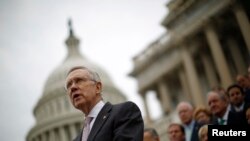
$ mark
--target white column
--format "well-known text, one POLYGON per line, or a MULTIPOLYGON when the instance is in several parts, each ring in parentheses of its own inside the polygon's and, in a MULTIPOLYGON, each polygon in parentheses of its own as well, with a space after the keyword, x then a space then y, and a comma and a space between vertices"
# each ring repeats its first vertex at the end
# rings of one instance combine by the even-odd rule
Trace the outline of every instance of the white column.
POLYGON ((152 122, 152 120, 149 113, 149 110, 146 98, 146 92, 142 94, 142 95, 144 106, 146 116, 145 119, 146 123, 148 123, 150 125, 152 122))
POLYGON ((74 123, 73 122, 70 126, 69 124, 69 128, 71 139, 71 140, 75 139, 77 135, 77 132, 76 127, 74 123))
POLYGON ((206 77, 208 81, 209 87, 211 88, 218 85, 219 84, 217 79, 215 69, 213 63, 212 65, 212 61, 208 55, 204 53, 203 55, 202 53, 201 59, 204 66, 206 77))
POLYGON ((183 58, 183 62, 184 66, 185 69, 187 74, 188 82, 191 92, 192 97, 196 106, 200 105, 204 105, 204 98, 202 92, 200 83, 198 78, 197 71, 196 71, 194 63, 188 49, 187 50, 187 46, 183 46, 185 47, 182 47, 181 54, 183 58))
POLYGON ((63 126, 59 128, 59 131, 60 141, 67 141, 67 138, 65 130, 63 126))
POLYGON ((46 137, 46 133, 45 132, 41 134, 41 140, 43 141, 47 141, 46 137))
POLYGON ((232 58, 234 62, 238 74, 245 74, 247 72, 247 68, 246 67, 244 64, 244 60, 241 53, 240 52, 239 47, 235 40, 233 38, 229 38, 227 41, 228 47, 229 45, 230 52, 232 56, 232 58))
POLYGON ((56 139, 55 130, 53 129, 49 131, 49 141, 56 141, 56 139))
POLYGON ((207 25, 205 28, 205 34, 212 53, 213 59, 214 57, 215 64, 221 80, 222 86, 225 88, 229 86, 229 85, 233 83, 233 81, 230 74, 228 65, 226 61, 225 56, 224 56, 222 48, 217 35, 214 29, 211 25, 207 25))
POLYGON ((164 113, 167 114, 170 112, 171 112, 172 107, 173 109, 171 102, 170 94, 168 88, 168 87, 164 81, 165 80, 159 80, 157 85, 158 87, 158 91, 161 98, 161 104, 164 110, 164 113))
POLYGON ((188 101, 191 101, 193 99, 191 93, 191 91, 188 84, 189 82, 188 83, 186 75, 184 71, 185 70, 179 70, 179 77, 183 93, 185 97, 188 101))
POLYGON ((234 12, 234 13, 236 17, 238 23, 244 39, 247 47, 248 49, 248 53, 250 53, 250 27, 249 20, 246 13, 242 7, 243 6, 238 5, 236 7, 235 5, 234 12))

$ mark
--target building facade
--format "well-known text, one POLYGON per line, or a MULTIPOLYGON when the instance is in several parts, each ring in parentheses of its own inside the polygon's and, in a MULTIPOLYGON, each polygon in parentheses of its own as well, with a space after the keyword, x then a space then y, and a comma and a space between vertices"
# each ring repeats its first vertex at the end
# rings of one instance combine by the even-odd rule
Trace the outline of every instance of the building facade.
POLYGON ((80 53, 79 49, 79 45, 80 41, 75 37, 71 26, 71 22, 69 22, 69 36, 65 42, 67 46, 68 52, 67 56, 61 65, 60 65, 51 73, 46 82, 43 90, 43 94, 36 105, 33 112, 35 117, 36 122, 34 126, 27 135, 26 140, 29 141, 72 141, 80 131, 82 127, 84 117, 83 113, 77 110, 72 106, 64 88, 65 81, 66 75, 70 68, 81 65, 92 69, 97 71, 102 79, 103 85, 103 90, 102 94, 104 99, 104 101, 108 101, 114 104, 126 101, 126 98, 122 92, 116 88, 114 84, 111 80, 107 73, 102 69, 86 58, 80 53))
POLYGON ((215 86, 220 86, 224 88, 235 82, 235 78, 237 74, 246 74, 250 61, 250 26, 249 22, 250 3, 246 0, 171 0, 167 5, 169 13, 163 20, 162 25, 168 30, 139 54, 133 58, 134 67, 130 75, 134 77, 138 83, 138 91, 144 101, 146 117, 144 117, 146 126, 151 126, 156 128, 160 135, 162 140, 167 140, 167 127, 169 122, 178 121, 175 109, 177 104, 181 101, 189 101, 195 106, 202 105, 206 106, 206 95, 209 90, 215 86), (152 120, 150 116, 151 114, 148 108, 151 104, 146 102, 147 94, 153 91, 157 97, 162 108, 163 116, 160 120, 152 120))

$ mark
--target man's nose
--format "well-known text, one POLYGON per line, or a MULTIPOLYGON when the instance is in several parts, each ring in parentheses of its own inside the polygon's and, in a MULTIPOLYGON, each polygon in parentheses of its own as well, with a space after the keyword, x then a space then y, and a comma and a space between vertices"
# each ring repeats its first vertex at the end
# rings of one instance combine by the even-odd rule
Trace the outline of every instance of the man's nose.
POLYGON ((74 81, 70 87, 71 92, 75 91, 77 88, 77 86, 75 82, 74 81))

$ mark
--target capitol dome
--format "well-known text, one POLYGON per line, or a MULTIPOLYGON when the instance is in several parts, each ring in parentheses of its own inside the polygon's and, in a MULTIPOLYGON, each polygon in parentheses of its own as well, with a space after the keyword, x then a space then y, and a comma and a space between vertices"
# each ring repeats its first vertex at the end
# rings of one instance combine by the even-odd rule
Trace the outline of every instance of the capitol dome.
POLYGON ((79 40, 75 37, 71 26, 71 22, 69 20, 69 36, 65 42, 67 46, 68 53, 65 59, 62 64, 57 67, 49 76, 46 82, 43 90, 43 94, 36 105, 33 112, 35 117, 36 122, 34 127, 30 130, 26 138, 27 141, 70 141, 76 137, 82 126, 83 118, 83 114, 72 106, 64 88, 65 81, 67 72, 74 66, 85 66, 94 70, 100 75, 103 85, 103 90, 102 94, 104 101, 108 101, 114 104, 126 101, 126 98, 119 89, 117 89, 111 79, 105 71, 94 63, 87 59, 80 53, 79 48, 79 40))

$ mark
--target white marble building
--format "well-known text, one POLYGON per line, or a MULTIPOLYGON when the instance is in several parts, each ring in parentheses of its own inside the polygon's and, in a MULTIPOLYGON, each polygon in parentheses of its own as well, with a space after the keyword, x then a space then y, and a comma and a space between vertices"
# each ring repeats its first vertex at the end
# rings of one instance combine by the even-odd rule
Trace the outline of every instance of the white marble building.
POLYGON ((250 64, 250 26, 249 22, 250 8, 250 4, 248 0, 171 0, 167 5, 169 13, 163 20, 162 24, 168 31, 158 38, 140 53, 133 58, 134 67, 130 75, 136 79, 138 83, 138 92, 144 100, 146 115, 144 119, 146 126, 150 126, 155 127, 161 136, 161 140, 167 140, 167 127, 169 122, 178 121, 175 111, 176 104, 183 100, 189 101, 195 106, 202 105, 206 105, 206 93, 214 86, 218 85, 225 88, 234 82, 237 74, 246 74, 248 65, 250 64), (150 101, 147 104, 147 94, 152 92, 156 95, 162 108, 163 117, 157 120, 151 119, 151 111, 148 110, 151 105, 150 101))

